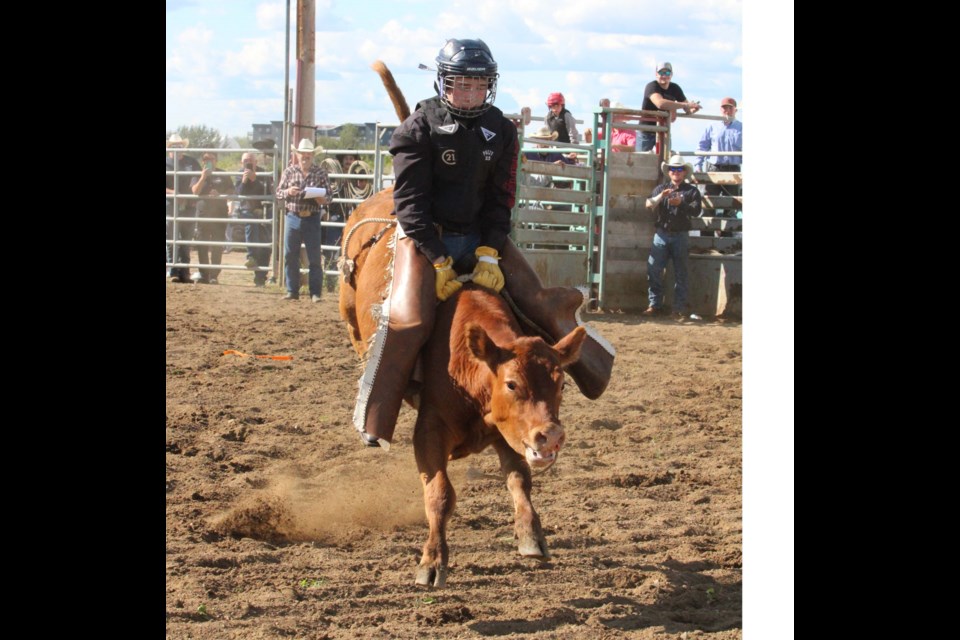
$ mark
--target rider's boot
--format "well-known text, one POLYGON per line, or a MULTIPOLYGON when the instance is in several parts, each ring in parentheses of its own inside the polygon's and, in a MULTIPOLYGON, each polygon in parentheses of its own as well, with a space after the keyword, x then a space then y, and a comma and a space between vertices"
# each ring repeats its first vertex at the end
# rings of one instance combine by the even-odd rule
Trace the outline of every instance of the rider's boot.
POLYGON ((388 447, 392 439, 399 411, 420 350, 427 340, 433 328, 436 303, 435 274, 429 260, 418 250, 410 238, 404 237, 397 240, 389 305, 389 322, 378 360, 372 353, 366 367, 377 367, 374 371, 365 371, 362 384, 367 384, 368 374, 372 374, 372 384, 366 403, 365 417, 357 416, 362 410, 360 397, 355 411, 354 422, 367 446, 380 446, 384 441, 388 447))
MULTIPOLYGON (((515 303, 526 316, 551 336, 555 342, 565 336, 578 325, 576 316, 584 301, 583 295, 578 289, 571 287, 544 287, 541 280, 512 241, 508 239, 504 246, 499 264, 504 276, 506 289, 515 303)), ((566 368, 582 393, 589 399, 597 399, 604 391, 610 380, 615 353, 613 347, 592 328, 588 326, 588 339, 584 341, 578 361, 566 368)))

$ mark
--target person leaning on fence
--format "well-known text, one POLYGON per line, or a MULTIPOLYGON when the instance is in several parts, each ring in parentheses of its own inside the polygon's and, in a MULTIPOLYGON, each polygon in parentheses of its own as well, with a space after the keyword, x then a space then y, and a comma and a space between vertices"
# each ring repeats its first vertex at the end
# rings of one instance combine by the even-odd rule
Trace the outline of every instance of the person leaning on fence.
MULTIPOLYGON (((701 109, 699 103, 689 101, 679 85, 672 83, 673 71, 671 62, 662 62, 657 65, 656 80, 649 82, 645 87, 641 110, 652 110, 669 111, 671 116, 671 123, 676 121, 678 109, 683 109, 687 114, 695 113, 701 109)), ((638 137, 638 151, 649 151, 653 149, 656 143, 657 133, 642 131, 638 137)), ((656 118, 640 118, 641 123, 656 124, 656 118)))
POLYGON ((580 136, 576 126, 575 117, 565 108, 565 99, 562 93, 558 92, 550 93, 546 102, 549 111, 544 121, 549 130, 558 134, 556 141, 563 143, 579 144, 580 140, 580 136))
POLYGON ((295 300, 299 298, 300 282, 300 243, 305 245, 309 265, 308 284, 312 302, 320 302, 323 284, 323 272, 321 248, 321 228, 320 221, 321 205, 329 205, 332 198, 326 170, 319 163, 315 163, 314 153, 324 152, 323 147, 315 147, 309 139, 303 138, 295 148, 291 146, 299 163, 292 164, 285 169, 276 191, 276 197, 285 203, 285 244, 284 261, 287 293, 284 300, 295 300), (305 198, 307 187, 325 189, 327 194, 316 198, 305 198))
MULTIPOLYGON (((176 231, 177 248, 175 256, 172 244, 166 244, 166 262, 171 263, 179 263, 190 264, 190 241, 193 237, 196 223, 195 221, 196 201, 176 199, 177 214, 176 231)), ((189 141, 175 133, 170 136, 166 144, 168 151, 166 161, 166 171, 173 171, 175 167, 174 153, 176 153, 176 172, 198 172, 202 170, 196 159, 182 152, 173 150, 189 147, 189 141)), ((174 213, 174 200, 172 194, 184 195, 191 194, 191 175, 166 175, 166 217, 172 217, 174 213)), ((171 282, 189 283, 189 267, 171 267, 168 273, 171 282)), ((174 222, 169 219, 166 223, 166 241, 171 241, 174 237, 174 222)))
MULTIPOLYGON (((202 175, 193 177, 191 184, 192 194, 199 196, 217 196, 229 194, 232 186, 228 177, 211 175, 223 170, 216 166, 217 156, 211 152, 206 152, 201 156, 202 166, 202 175)), ((197 200, 197 218, 228 218, 228 205, 226 200, 197 200)), ((197 221, 195 239, 202 242, 209 241, 223 242, 223 225, 219 223, 197 221)), ((198 263, 220 265, 223 251, 222 245, 209 246, 202 244, 197 244, 198 263)), ((192 277, 194 281, 206 284, 217 284, 221 269, 209 267, 200 267, 197 274, 192 277)))
MULTIPOLYGON (((235 193, 242 196, 269 196, 273 195, 272 176, 257 164, 257 154, 250 152, 244 152, 241 159, 244 174, 236 180, 235 193)), ((254 269, 254 287, 265 287, 267 272, 256 267, 269 267, 271 247, 248 247, 245 265, 247 269, 254 269)), ((265 200, 239 200, 237 207, 237 217, 241 220, 264 220, 265 200)), ((244 227, 244 239, 246 243, 268 243, 272 241, 270 225, 246 223, 244 227)))
MULTIPOLYGON (((381 446, 379 441, 391 442, 397 418, 419 352, 432 332, 438 301, 445 301, 462 287, 457 274, 472 271, 472 282, 499 292, 505 287, 522 312, 556 340, 566 335, 573 326, 564 326, 568 319, 557 317, 557 291, 546 288, 509 237, 516 187, 518 139, 516 126, 493 105, 499 76, 497 64, 486 44, 480 39, 447 40, 437 56, 436 96, 419 102, 414 112, 394 131, 389 144, 395 175, 394 204, 398 223, 389 306, 389 323, 375 341, 380 347, 379 367, 364 373, 364 387, 357 399, 355 423, 366 446, 381 446)), ((586 396, 596 399, 604 390, 612 368, 613 355, 604 356, 602 346, 589 336, 581 348, 581 359, 568 370, 586 396)))
MULTIPOLYGON (((649 306, 642 314, 648 316, 658 316, 664 313, 663 279, 668 261, 673 263, 675 282, 673 311, 676 318, 682 322, 686 319, 688 282, 687 275, 688 241, 692 218, 699 217, 701 212, 701 194, 696 186, 686 181, 692 174, 694 168, 679 155, 674 155, 668 163, 662 163, 661 170, 669 180, 658 185, 646 201, 646 206, 656 212, 655 232, 648 260, 648 290, 649 306)), ((692 314, 690 319, 699 320, 699 316, 692 314)))
MULTIPOLYGON (((721 100, 720 106, 724 116, 724 122, 712 124, 707 127, 698 145, 699 151, 710 151, 715 148, 718 152, 729 151, 742 151, 742 123, 736 119, 737 103, 733 97, 726 97, 721 100)), ((707 169, 717 172, 739 172, 741 168, 741 156, 725 156, 719 155, 714 157, 715 163, 707 169)), ((737 196, 741 194, 741 185, 727 185, 705 184, 705 195, 712 196, 716 195, 737 196)), ((735 217, 738 211, 736 207, 728 209, 715 210, 715 215, 723 217, 735 217)), ((703 170, 704 156, 700 156, 697 162, 699 170, 703 170)))

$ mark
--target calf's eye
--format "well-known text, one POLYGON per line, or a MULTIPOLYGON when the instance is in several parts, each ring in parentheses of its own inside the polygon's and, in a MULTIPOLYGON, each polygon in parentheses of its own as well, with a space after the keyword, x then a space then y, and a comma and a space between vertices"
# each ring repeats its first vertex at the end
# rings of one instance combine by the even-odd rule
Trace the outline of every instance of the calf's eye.
POLYGON ((507 388, 512 391, 516 391, 517 385, 514 381, 508 381, 506 384, 507 388))

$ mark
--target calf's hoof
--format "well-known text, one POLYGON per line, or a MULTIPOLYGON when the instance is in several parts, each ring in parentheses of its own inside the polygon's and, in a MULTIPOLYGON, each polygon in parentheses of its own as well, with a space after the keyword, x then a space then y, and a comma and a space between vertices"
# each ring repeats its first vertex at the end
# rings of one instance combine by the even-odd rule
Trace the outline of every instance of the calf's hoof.
POLYGON ((526 557, 541 560, 548 560, 550 557, 545 540, 539 540, 532 538, 521 539, 518 548, 520 555, 526 557))
POLYGON ((423 565, 418 567, 416 575, 416 584, 420 585, 438 587, 444 587, 447 575, 447 566, 441 566, 423 565))

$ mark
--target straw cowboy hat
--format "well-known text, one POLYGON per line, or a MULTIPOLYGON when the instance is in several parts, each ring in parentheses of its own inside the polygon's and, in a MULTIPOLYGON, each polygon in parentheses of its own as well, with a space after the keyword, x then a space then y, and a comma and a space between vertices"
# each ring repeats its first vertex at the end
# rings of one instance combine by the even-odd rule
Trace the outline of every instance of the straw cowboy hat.
POLYGON ((308 139, 304 138, 300 140, 300 141, 297 147, 291 146, 292 151, 300 153, 320 153, 326 150, 321 146, 315 147, 313 142, 308 139))
POLYGON ((665 162, 661 164, 661 171, 666 176, 670 167, 683 167, 685 170, 685 174, 684 178, 688 179, 692 178, 693 168, 690 163, 685 163, 681 155, 675 155, 670 158, 669 162, 665 162))
POLYGON ((536 134, 526 135, 527 138, 531 139, 552 140, 550 141, 556 140, 558 136, 558 131, 551 132, 548 127, 544 126, 538 130, 536 134))
POLYGON ((177 133, 173 133, 167 141, 166 146, 167 148, 174 147, 184 148, 189 147, 189 138, 181 138, 177 133))

